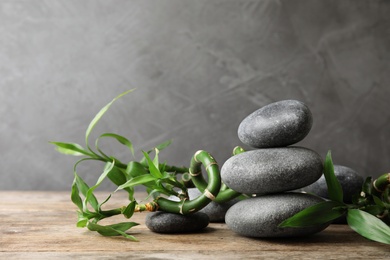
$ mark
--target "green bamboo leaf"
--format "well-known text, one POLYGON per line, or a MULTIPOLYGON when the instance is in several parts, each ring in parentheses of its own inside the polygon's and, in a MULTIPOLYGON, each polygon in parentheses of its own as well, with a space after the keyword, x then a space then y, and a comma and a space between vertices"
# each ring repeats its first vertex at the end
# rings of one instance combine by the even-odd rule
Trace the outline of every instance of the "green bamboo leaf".
POLYGON ((368 213, 361 210, 355 209, 348 209, 347 219, 348 225, 356 232, 364 237, 369 239, 375 241, 386 244, 390 244, 390 227, 382 221, 376 217, 368 213))
MULTIPOLYGON (((160 169, 159 164, 159 155, 158 157, 159 153, 159 149, 155 148, 155 156, 153 160, 152 159, 154 166, 158 169, 160 169)), ((160 170, 159 171, 160 173, 160 170)))
POLYGON ((384 210, 384 208, 378 205, 366 205, 368 206, 364 207, 364 211, 370 214, 375 216, 378 215, 382 214, 384 210))
POLYGON ((328 195, 331 200, 343 203, 343 193, 341 185, 338 180, 334 173, 334 168, 330 151, 328 151, 325 161, 324 166, 324 177, 325 177, 328 189, 328 195))
MULTIPOLYGON (((172 141, 171 140, 167 140, 169 141, 166 141, 158 145, 154 148, 151 150, 149 150, 145 153, 150 154, 153 150, 158 149, 160 151, 161 151, 170 145, 172 141)), ((146 158, 144 156, 140 161, 140 163, 146 167, 148 167, 148 163, 146 158)))
POLYGON ((99 208, 100 210, 102 206, 106 203, 107 203, 110 198, 111 198, 112 194, 110 194, 103 202, 99 204, 99 208))
POLYGON ((148 172, 142 164, 138 162, 132 161, 130 162, 129 162, 126 169, 126 173, 130 176, 132 177, 136 177, 142 175, 148 174, 148 172))
POLYGON ((126 173, 123 172, 122 169, 118 168, 119 167, 114 166, 108 174, 107 176, 114 184, 118 186, 121 185, 127 181, 126 173))
POLYGON ((383 200, 386 204, 384 205, 388 205, 386 207, 390 208, 390 188, 389 188, 385 189, 385 190, 382 195, 383 196, 383 200))
POLYGON ((134 213, 135 207, 137 203, 134 199, 133 201, 131 201, 125 209, 124 208, 123 214, 127 219, 128 217, 128 219, 132 217, 133 213, 134 213))
POLYGON ((378 196, 373 196, 373 199, 376 205, 380 206, 382 208, 386 207, 385 201, 384 203, 380 198, 376 197, 378 196))
MULTIPOLYGON (((84 207, 86 207, 86 202, 89 202, 91 198, 94 198, 93 191, 98 187, 99 187, 102 182, 106 177, 110 171, 111 171, 115 164, 115 162, 113 162, 107 164, 103 172, 99 177, 95 185, 88 189, 88 190, 85 196, 85 202, 84 207)), ((95 209, 96 212, 99 211, 99 205, 97 205, 95 203, 93 204, 90 205, 95 209)))
POLYGON ((364 182, 362 186, 362 191, 367 195, 371 195, 372 191, 372 181, 373 183, 372 177, 367 177, 364 182))
POLYGON ((48 142, 55 145, 58 152, 68 155, 78 156, 82 156, 86 155, 88 156, 92 156, 94 155, 88 152, 89 151, 84 150, 84 148, 78 144, 74 143, 55 142, 48 142))
POLYGON ((85 198, 83 202, 83 211, 87 211, 87 203, 89 203, 94 209, 98 208, 98 202, 95 196, 92 194, 87 198, 86 198, 88 191, 90 188, 84 181, 80 176, 79 177, 75 171, 75 181, 78 188, 84 196, 85 198))
POLYGON ((334 201, 325 201, 309 207, 297 213, 291 217, 282 222, 278 227, 305 227, 318 225, 327 223, 342 216, 346 211, 339 208, 346 206, 342 203, 334 201))
POLYGON ((148 153, 144 152, 143 153, 145 158, 146 158, 148 165, 150 173, 150 174, 156 178, 162 178, 163 176, 161 172, 159 171, 158 166, 156 167, 154 163, 149 156, 148 153))
POLYGON ((76 226, 81 228, 86 227, 88 222, 88 218, 84 216, 80 211, 79 213, 78 220, 76 224, 76 226))
MULTIPOLYGON (((119 186, 125 183, 127 183, 126 182, 128 178, 126 171, 118 167, 114 166, 112 170, 108 173, 107 177, 117 186, 119 186)), ((130 187, 126 188, 123 189, 127 192, 128 192, 129 195, 131 199, 132 197, 134 192, 134 189, 130 187)))
POLYGON ((116 97, 110 102, 106 105, 97 113, 88 126, 87 131, 86 129, 85 141, 87 146, 90 151, 92 151, 89 145, 89 137, 92 131, 98 122, 101 118, 107 111, 110 107, 116 100, 129 93, 133 91, 133 89, 122 93, 116 97))
POLYGON ((138 223, 132 222, 124 222, 111 225, 103 226, 95 223, 89 222, 88 221, 87 228, 92 231, 95 231, 104 236, 114 236, 121 235, 134 241, 138 241, 135 237, 127 234, 124 232, 135 226, 139 225, 138 223))
POLYGON ((82 200, 79 194, 79 190, 77 185, 76 180, 74 180, 72 185, 71 194, 71 199, 74 204, 82 211, 83 209, 83 205, 82 200))
POLYGON ((96 145, 95 145, 98 151, 99 150, 103 155, 107 156, 99 149, 98 143, 101 138, 106 137, 110 137, 115 139, 120 143, 124 145, 129 148, 129 149, 134 157, 134 149, 132 143, 126 138, 120 135, 113 133, 105 133, 101 135, 96 139, 96 145))
POLYGON ((120 190, 125 188, 132 187, 143 184, 144 185, 145 185, 149 182, 157 181, 156 180, 156 179, 153 175, 145 174, 147 175, 143 175, 135 177, 131 179, 125 183, 119 186, 116 191, 120 190))
POLYGON ((160 144, 155 147, 156 148, 161 151, 162 150, 169 146, 172 142, 172 140, 168 140, 160 144))

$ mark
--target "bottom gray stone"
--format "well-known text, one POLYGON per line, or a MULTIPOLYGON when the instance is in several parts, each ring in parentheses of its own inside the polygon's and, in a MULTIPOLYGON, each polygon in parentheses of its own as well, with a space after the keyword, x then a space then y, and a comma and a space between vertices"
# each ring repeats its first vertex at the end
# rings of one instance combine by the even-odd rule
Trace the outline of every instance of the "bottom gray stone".
POLYGON ((244 236, 253 237, 269 238, 272 237, 290 237, 310 235, 321 231, 329 225, 327 224, 310 227, 298 228, 283 228, 277 227, 280 223, 302 210, 310 206, 323 201, 321 198, 308 194, 288 192, 290 193, 284 193, 261 196, 240 201, 231 207, 227 212, 225 216, 225 221, 228 227, 235 232, 244 236))
POLYGON ((145 223, 148 228, 152 231, 158 233, 187 233, 196 232, 201 230, 208 226, 209 222, 209 217, 204 213, 198 212, 186 215, 183 215, 159 211, 150 213, 146 216, 145 223))

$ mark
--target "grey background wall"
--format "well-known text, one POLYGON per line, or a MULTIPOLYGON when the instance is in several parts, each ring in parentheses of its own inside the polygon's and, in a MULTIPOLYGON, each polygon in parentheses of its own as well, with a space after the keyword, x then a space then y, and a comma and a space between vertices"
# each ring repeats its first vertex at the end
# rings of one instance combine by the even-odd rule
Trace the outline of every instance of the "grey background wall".
MULTIPOLYGON (((335 163, 349 166, 365 176, 381 174, 390 170, 390 111, 389 107, 390 93, 390 1, 361 0, 347 1, 324 1, 176 0, 142 1, 112 0, 50 0, 44 1, 0 0, 0 153, 1 157, 0 189, 68 190, 73 179, 72 168, 76 158, 58 154, 48 142, 52 140, 83 143, 86 127, 97 111, 118 94, 128 89, 137 88, 134 92, 119 100, 105 116, 95 130, 93 137, 104 132, 114 132, 132 139, 137 154, 171 138, 174 143, 161 154, 161 159, 176 165, 187 165, 194 152, 199 149, 209 150, 221 164, 230 156, 232 148, 240 143, 237 137, 237 127, 245 116, 264 105, 283 99, 298 99, 309 105, 314 117, 314 126, 306 139, 299 143, 318 152, 323 158, 330 148, 335 163)), ((89 182, 95 181, 100 172, 100 165, 83 165, 80 174, 89 182)), ((126 161, 132 157, 120 146, 106 141, 103 148, 126 161)))

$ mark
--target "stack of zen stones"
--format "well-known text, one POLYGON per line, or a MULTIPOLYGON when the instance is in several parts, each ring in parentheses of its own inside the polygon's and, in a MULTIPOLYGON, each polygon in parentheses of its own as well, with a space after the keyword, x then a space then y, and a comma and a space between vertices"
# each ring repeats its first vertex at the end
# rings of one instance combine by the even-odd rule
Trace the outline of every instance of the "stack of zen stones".
POLYGON ((304 139, 312 127, 312 115, 309 109, 304 103, 294 100, 284 100, 262 107, 245 118, 241 123, 238 130, 238 137, 245 144, 255 149, 233 156, 225 162, 221 169, 222 181, 230 188, 238 192, 250 195, 249 199, 241 200, 230 207, 225 216, 225 222, 230 229, 239 234, 250 237, 286 237, 310 235, 325 229, 327 225, 299 228, 282 228, 277 225, 298 212, 323 200, 317 196, 293 191, 307 186, 315 182, 321 177, 323 170, 323 162, 321 157, 315 152, 309 149, 292 145, 304 139))

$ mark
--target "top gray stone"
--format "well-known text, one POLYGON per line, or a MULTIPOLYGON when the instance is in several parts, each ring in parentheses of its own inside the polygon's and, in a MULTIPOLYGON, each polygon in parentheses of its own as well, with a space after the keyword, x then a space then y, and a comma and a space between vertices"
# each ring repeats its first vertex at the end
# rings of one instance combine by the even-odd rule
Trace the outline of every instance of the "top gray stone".
POLYGON ((252 147, 257 148, 282 147, 297 143, 306 137, 312 126, 312 115, 308 107, 302 102, 294 100, 285 100, 273 103, 272 103, 257 110, 244 119, 239 126, 238 131, 238 137, 243 143, 252 147))

